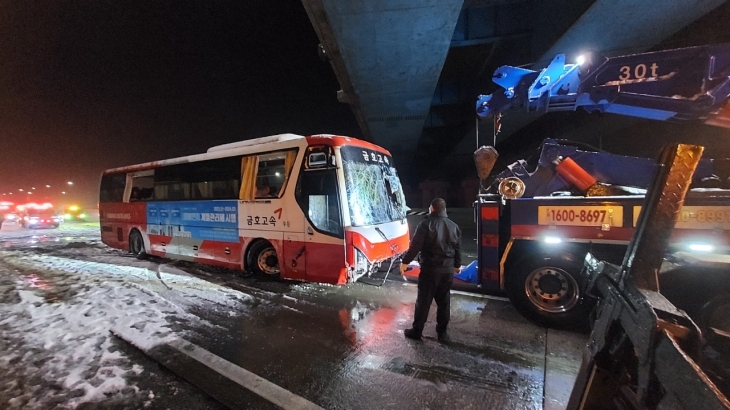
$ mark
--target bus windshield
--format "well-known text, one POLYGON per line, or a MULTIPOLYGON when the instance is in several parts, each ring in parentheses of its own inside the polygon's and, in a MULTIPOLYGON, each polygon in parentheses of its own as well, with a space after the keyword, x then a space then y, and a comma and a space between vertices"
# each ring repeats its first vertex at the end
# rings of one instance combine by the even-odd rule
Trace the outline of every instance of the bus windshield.
POLYGON ((342 146, 340 151, 343 165, 347 198, 352 226, 374 225, 404 219, 407 211, 403 190, 391 157, 381 152, 369 149, 353 146, 342 146))

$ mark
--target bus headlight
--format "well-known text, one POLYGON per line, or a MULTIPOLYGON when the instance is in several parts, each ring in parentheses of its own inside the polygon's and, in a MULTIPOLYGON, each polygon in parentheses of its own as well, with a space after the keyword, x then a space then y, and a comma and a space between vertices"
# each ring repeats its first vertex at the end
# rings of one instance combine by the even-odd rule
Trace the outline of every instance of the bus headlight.
POLYGON ((355 268, 356 274, 361 275, 369 272, 370 263, 366 256, 359 249, 355 248, 355 268))
POLYGON ((562 242, 562 239, 559 237, 551 236, 547 236, 544 238, 544 242, 547 244, 558 244, 562 242))

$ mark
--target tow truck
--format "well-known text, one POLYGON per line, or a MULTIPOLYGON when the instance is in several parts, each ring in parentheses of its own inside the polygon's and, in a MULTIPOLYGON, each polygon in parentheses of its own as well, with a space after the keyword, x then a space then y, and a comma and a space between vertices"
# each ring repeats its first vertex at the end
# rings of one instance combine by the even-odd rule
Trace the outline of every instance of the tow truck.
MULTIPOLYGON (((589 254, 612 263, 621 263, 638 221, 645 195, 657 167, 654 160, 593 151, 547 139, 542 145, 536 165, 522 160, 509 166, 490 183, 490 176, 498 154, 494 147, 483 147, 475 152, 475 159, 482 186, 475 208, 478 248, 477 260, 456 278, 464 285, 471 285, 481 292, 505 292, 517 309, 528 319, 545 326, 571 329, 585 325, 596 302, 585 293, 586 282, 581 276, 584 258, 589 254)), ((517 109, 548 112, 577 109, 634 116, 662 121, 695 122, 730 128, 730 43, 661 51, 609 58, 583 64, 566 64, 564 55, 559 55, 545 68, 539 71, 507 66, 498 68, 493 77, 500 89, 492 94, 479 96, 476 105, 477 115, 483 119, 493 117, 498 128, 503 112, 517 109)), ((701 160, 693 177, 694 186, 683 207, 669 245, 673 258, 667 261, 678 265, 701 254, 728 254, 730 249, 730 166, 728 160, 701 160)), ((713 275, 696 279, 693 286, 677 291, 692 296, 687 304, 709 301, 725 295, 730 286, 730 275, 713 275)))
MULTIPOLYGON (((479 250, 473 282, 480 287, 506 291, 514 305, 528 318, 546 326, 574 328, 592 312, 595 318, 568 409, 729 408, 730 344, 727 314, 730 308, 730 233, 730 185, 728 160, 701 160, 703 147, 673 144, 664 151, 657 166, 649 159, 618 156, 545 140, 534 171, 526 161, 517 161, 487 183, 498 154, 493 147, 482 147, 474 154, 483 188, 475 205, 479 250), (670 283, 673 274, 681 280, 670 283)), ((566 64, 564 55, 557 56, 545 69, 537 71, 505 66, 496 70, 493 79, 502 88, 493 94, 478 96, 476 107, 479 118, 494 117, 496 130, 504 112, 513 109, 544 112, 582 109, 666 121, 703 123, 730 129, 730 43, 662 51, 603 59, 592 65, 566 64)))

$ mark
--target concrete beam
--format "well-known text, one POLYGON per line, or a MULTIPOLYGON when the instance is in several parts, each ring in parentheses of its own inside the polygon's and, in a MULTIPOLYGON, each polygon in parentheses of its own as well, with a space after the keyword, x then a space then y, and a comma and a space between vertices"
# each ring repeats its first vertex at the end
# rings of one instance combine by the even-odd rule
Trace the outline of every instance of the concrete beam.
POLYGON ((415 147, 419 139, 435 88, 445 60, 463 0, 426 0, 415 3, 408 0, 387 0, 375 2, 332 0, 302 0, 329 57, 342 88, 366 135, 376 143, 387 148, 397 145, 415 147))
POLYGON ((547 65, 557 53, 566 53, 569 61, 574 57, 587 50, 592 49, 610 56, 624 55, 643 52, 651 48, 689 24, 724 3, 727 0, 666 0, 661 2, 628 0, 597 0, 548 51, 539 59, 541 67, 547 65))

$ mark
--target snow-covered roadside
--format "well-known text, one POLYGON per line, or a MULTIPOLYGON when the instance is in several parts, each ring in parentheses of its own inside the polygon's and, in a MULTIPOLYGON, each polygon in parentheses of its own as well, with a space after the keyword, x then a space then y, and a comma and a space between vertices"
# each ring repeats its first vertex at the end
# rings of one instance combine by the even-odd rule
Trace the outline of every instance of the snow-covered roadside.
POLYGON ((71 259, 35 253, 10 251, 0 253, 0 384, 0 408, 75 408, 82 404, 113 398, 128 398, 137 402, 141 396, 147 399, 147 404, 154 399, 154 392, 141 392, 137 385, 128 379, 138 377, 143 370, 115 348, 109 329, 125 329, 125 333, 139 347, 148 348, 171 339, 173 330, 214 326, 192 313, 197 308, 213 307, 227 310, 229 315, 238 315, 252 296, 202 280, 170 266, 144 262, 131 266, 71 259))

